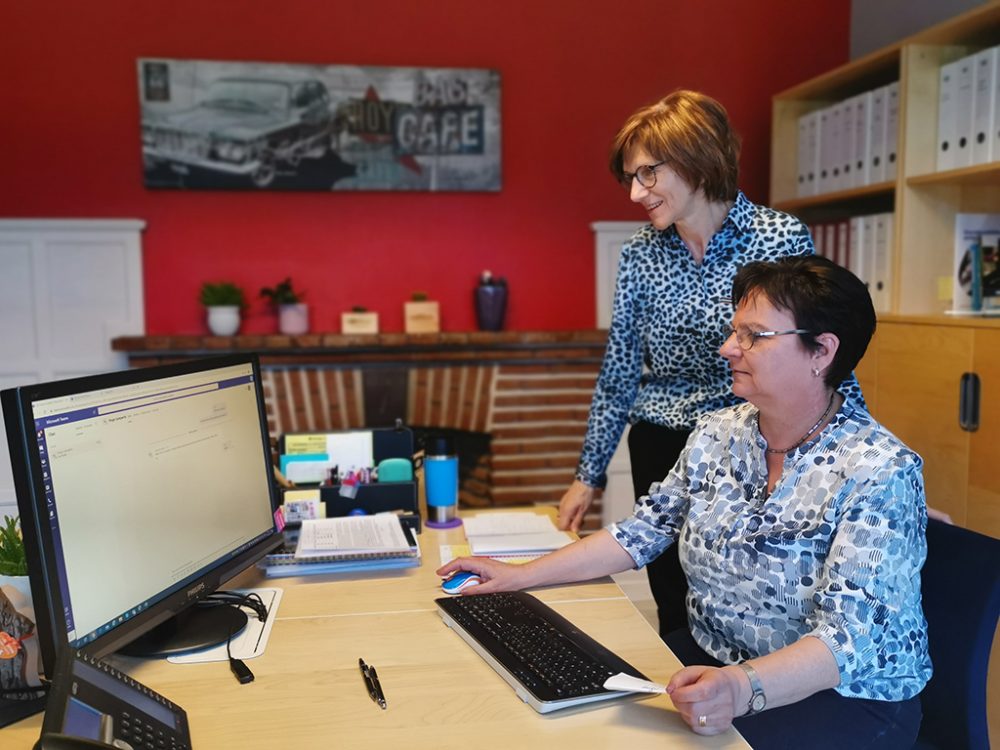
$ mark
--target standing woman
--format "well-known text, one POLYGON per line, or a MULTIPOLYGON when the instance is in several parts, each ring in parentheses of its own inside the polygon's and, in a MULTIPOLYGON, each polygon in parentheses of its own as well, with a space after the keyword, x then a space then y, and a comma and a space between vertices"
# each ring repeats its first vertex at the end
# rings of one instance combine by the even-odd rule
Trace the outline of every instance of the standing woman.
MULTIPOLYGON (((738 188, 739 137, 734 133, 722 104, 698 92, 679 90, 631 115, 613 142, 610 169, 634 202, 644 206, 651 223, 638 230, 622 249, 606 353, 593 396, 586 436, 574 482, 560 500, 559 527, 577 531, 598 489, 606 484, 606 469, 627 421, 631 424, 628 441, 635 498, 647 494, 652 483, 661 481, 674 464, 699 416, 736 403, 726 362, 718 355, 721 328, 729 321, 731 284, 738 269, 750 262, 815 253, 807 227, 792 216, 752 203, 738 188)), ((687 625, 684 602, 687 585, 674 547, 647 567, 651 589, 657 604, 661 636, 687 625)), ((848 394, 860 398, 860 390, 852 376, 848 394)))

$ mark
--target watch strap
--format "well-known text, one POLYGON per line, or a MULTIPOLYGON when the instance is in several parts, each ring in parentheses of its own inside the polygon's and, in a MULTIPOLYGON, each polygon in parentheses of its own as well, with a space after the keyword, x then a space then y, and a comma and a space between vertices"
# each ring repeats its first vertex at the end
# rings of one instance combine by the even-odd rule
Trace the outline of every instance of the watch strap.
POLYGON ((762 712, 766 706, 766 697, 758 675, 755 669, 747 663, 741 663, 736 666, 741 668, 747 676, 749 681, 752 693, 747 705, 748 710, 746 715, 750 715, 762 712))

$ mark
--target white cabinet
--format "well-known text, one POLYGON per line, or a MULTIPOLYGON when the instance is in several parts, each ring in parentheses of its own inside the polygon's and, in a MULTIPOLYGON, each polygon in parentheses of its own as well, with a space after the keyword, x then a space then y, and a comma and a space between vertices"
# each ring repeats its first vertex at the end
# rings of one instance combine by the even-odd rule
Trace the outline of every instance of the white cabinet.
MULTIPOLYGON (((610 326, 612 305, 619 257, 623 244, 645 223, 639 222, 602 221, 593 223, 591 227, 595 235, 595 257, 596 327, 605 329, 610 326)), ((627 445, 627 428, 607 470, 608 482, 603 494, 601 526, 629 515, 633 509, 634 499, 627 445)))
MULTIPOLYGON (((144 334, 144 314, 140 234, 146 223, 138 220, 0 220, 0 347, 0 389, 124 368, 125 357, 112 351, 109 343, 114 336, 144 334)), ((16 514, 16 505, 9 465, 5 431, 0 431, 0 516, 16 514)))

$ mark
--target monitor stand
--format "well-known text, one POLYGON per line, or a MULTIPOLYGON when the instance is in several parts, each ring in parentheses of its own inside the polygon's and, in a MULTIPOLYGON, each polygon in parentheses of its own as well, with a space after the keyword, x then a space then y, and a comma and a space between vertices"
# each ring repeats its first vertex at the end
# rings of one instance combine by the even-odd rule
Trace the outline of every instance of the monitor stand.
POLYGON ((187 608, 170 619, 118 650, 118 654, 140 657, 162 657, 211 647, 226 642, 230 635, 236 635, 248 624, 247 614, 237 607, 225 605, 203 607, 195 605, 187 608))

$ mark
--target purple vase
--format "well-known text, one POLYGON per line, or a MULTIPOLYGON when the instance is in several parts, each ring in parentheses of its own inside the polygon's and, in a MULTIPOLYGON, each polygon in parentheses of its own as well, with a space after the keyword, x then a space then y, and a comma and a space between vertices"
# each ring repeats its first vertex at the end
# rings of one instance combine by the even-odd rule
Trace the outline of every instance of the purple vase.
POLYGON ((507 299, 507 287, 503 285, 481 285, 475 288, 475 302, 477 323, 480 330, 491 331, 497 331, 502 330, 504 321, 507 299))

